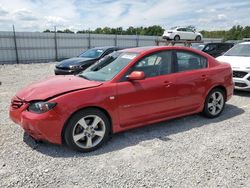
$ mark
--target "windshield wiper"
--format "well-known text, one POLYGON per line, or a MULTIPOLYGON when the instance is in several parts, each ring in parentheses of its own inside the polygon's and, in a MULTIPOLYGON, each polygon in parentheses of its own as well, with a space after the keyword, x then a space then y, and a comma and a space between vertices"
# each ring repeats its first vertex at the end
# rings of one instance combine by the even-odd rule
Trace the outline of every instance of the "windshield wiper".
POLYGON ((83 75, 79 74, 78 76, 87 80, 91 80, 89 78, 83 75))

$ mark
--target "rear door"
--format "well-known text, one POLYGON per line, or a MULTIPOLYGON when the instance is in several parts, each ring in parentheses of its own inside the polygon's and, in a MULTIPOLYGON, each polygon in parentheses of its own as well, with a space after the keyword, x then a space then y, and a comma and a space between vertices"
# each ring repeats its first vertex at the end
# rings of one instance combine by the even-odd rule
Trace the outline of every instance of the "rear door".
POLYGON ((206 58, 192 52, 186 51, 175 51, 175 58, 176 92, 176 106, 179 110, 180 113, 187 113, 191 111, 197 110, 202 104, 204 100, 204 96, 207 90, 208 86, 210 82, 207 66, 208 63, 206 58))
POLYGON ((187 36, 186 35, 185 29, 183 28, 178 28, 177 31, 178 31, 176 35, 179 35, 181 40, 186 39, 187 36))
POLYGON ((121 126, 131 126, 135 124, 144 124, 148 121, 151 121, 159 118, 163 118, 167 116, 172 114, 175 109, 175 87, 174 85, 175 81, 175 77, 171 75, 173 69, 172 62, 172 51, 163 51, 161 52, 155 53, 141 59, 124 75, 124 80, 117 84, 117 98, 119 106, 119 110, 120 122, 121 126), (125 77, 133 71, 142 71, 146 74, 146 78, 142 80, 132 81, 128 81, 125 77))
POLYGON ((186 28, 186 36, 188 40, 195 40, 196 36, 197 35, 193 32, 194 31, 188 28, 186 28))

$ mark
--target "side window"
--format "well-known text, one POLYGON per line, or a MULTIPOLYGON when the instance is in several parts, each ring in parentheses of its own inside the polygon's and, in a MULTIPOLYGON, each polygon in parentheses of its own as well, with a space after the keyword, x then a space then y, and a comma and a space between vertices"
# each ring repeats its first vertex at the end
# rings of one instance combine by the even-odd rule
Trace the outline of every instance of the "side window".
POLYGON ((215 50, 217 46, 216 44, 210 44, 206 46, 204 50, 204 52, 209 52, 215 50))
POLYGON ((197 54, 191 52, 177 51, 176 54, 176 61, 177 72, 187 71, 192 70, 206 68, 207 66, 207 59, 197 54))
POLYGON ((134 71, 142 71, 145 73, 146 77, 146 78, 151 77, 168 74, 172 72, 172 52, 170 51, 162 51, 148 56, 143 58, 136 63, 133 67, 131 72, 134 71))
POLYGON ((103 56, 102 54, 103 57, 113 52, 115 50, 112 49, 110 50, 106 50, 108 51, 104 52, 103 56))
POLYGON ((186 31, 189 32, 194 32, 194 30, 187 28, 186 27, 186 31))
POLYGON ((218 46, 219 50, 227 50, 231 48, 231 45, 229 44, 219 44, 219 48, 218 46))

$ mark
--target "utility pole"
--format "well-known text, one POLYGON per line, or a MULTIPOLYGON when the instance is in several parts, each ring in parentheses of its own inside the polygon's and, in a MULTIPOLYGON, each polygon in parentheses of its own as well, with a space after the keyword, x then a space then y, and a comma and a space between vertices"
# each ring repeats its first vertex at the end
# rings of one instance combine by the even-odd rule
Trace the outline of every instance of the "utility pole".
POLYGON ((16 36, 14 24, 13 25, 13 31, 14 43, 15 47, 16 59, 16 63, 19 64, 19 60, 18 53, 17 45, 16 36))
POLYGON ((56 26, 54 26, 54 34, 55 48, 55 60, 58 61, 58 53, 57 40, 57 36, 56 32, 57 32, 56 26))
POLYGON ((91 47, 91 38, 90 33, 90 29, 89 27, 88 34, 88 49, 92 48, 91 47))

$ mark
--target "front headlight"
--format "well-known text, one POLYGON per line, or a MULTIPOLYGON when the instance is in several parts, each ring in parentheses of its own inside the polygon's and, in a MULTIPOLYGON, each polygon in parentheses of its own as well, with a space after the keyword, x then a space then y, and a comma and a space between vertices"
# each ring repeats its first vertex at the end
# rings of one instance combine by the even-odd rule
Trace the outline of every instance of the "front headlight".
POLYGON ((70 69, 78 69, 82 67, 79 65, 70 65, 70 67, 69 65, 70 69))
POLYGON ((34 102, 30 104, 28 108, 28 111, 39 114, 42 113, 44 113, 50 110, 55 107, 57 103, 49 102, 34 102))

